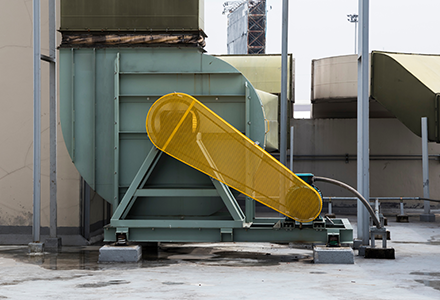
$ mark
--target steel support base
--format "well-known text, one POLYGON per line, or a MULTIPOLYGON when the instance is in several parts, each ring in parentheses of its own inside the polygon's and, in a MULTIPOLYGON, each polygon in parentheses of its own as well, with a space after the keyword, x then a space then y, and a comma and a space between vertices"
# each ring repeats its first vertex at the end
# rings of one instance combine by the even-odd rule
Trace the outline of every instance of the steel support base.
POLYGON ((106 245, 101 247, 99 251, 99 258, 98 260, 100 263, 105 262, 118 262, 129 263, 138 262, 142 257, 142 250, 141 246, 136 245, 130 246, 116 246, 106 245))
POLYGON ((421 214, 420 217, 420 221, 425 222, 435 222, 435 215, 433 214, 421 214))
POLYGON ((313 253, 314 263, 321 264, 354 264, 354 255, 353 250, 349 247, 334 247, 318 246, 313 247, 313 253))

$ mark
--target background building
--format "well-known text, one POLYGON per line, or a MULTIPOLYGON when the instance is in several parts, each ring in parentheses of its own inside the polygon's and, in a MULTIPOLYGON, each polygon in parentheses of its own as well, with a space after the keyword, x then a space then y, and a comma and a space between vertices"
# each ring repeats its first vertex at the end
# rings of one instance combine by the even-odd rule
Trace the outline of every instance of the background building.
POLYGON ((266 45, 266 15, 267 11, 266 6, 266 0, 247 0, 243 1, 229 1, 224 3, 224 13, 228 13, 228 20, 227 43, 228 54, 264 54, 266 45))

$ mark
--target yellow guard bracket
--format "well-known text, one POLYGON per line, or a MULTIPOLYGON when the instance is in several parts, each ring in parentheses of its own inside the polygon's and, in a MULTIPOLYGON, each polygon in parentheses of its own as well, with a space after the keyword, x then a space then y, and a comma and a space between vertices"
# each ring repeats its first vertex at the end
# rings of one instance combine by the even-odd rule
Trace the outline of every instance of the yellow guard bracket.
POLYGON ((172 93, 162 97, 154 103, 148 113, 146 121, 146 130, 151 141, 160 150, 182 162, 206 174, 261 203, 287 216, 300 222, 310 222, 318 216, 322 208, 322 200, 316 190, 307 184, 247 137, 237 130, 192 96, 181 93, 172 93))

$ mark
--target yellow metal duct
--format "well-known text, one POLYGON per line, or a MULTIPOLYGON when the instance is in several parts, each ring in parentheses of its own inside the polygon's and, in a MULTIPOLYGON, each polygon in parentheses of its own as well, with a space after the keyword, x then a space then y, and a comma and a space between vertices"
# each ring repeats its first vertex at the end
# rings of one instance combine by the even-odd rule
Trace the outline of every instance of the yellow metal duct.
POLYGON ((192 167, 222 182, 261 203, 287 216, 300 222, 310 222, 318 216, 322 208, 322 200, 316 190, 307 184, 256 144, 225 121, 192 96, 181 93, 172 93, 162 97, 155 102, 147 114, 146 127, 149 138, 158 149, 192 167))

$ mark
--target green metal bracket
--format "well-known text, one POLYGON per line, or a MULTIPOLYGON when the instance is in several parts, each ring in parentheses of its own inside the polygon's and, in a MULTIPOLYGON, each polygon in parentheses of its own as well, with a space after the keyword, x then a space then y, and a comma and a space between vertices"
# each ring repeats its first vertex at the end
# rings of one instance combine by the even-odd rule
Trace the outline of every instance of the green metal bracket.
POLYGON ((128 212, 134 203, 136 199, 137 195, 135 195, 138 190, 138 188, 143 186, 147 180, 155 166, 157 162, 162 154, 162 152, 155 147, 152 147, 145 159, 139 170, 131 183, 123 198, 121 202, 116 209, 113 215, 111 220, 111 224, 115 221, 125 218, 128 212))
POLYGON ((229 212, 235 221, 244 221, 245 217, 245 216, 235 198, 227 185, 212 178, 211 179, 212 181, 216 189, 216 190, 222 199, 229 212))
POLYGON ((163 152, 154 147, 149 152, 112 217, 110 227, 157 228, 222 228, 243 227, 243 222, 245 217, 236 200, 227 186, 215 180, 212 180, 215 189, 142 189, 151 174, 163 152), (234 221, 220 220, 196 220, 192 219, 182 220, 129 220, 125 219, 130 210, 135 202, 137 197, 213 197, 220 196, 234 221))

